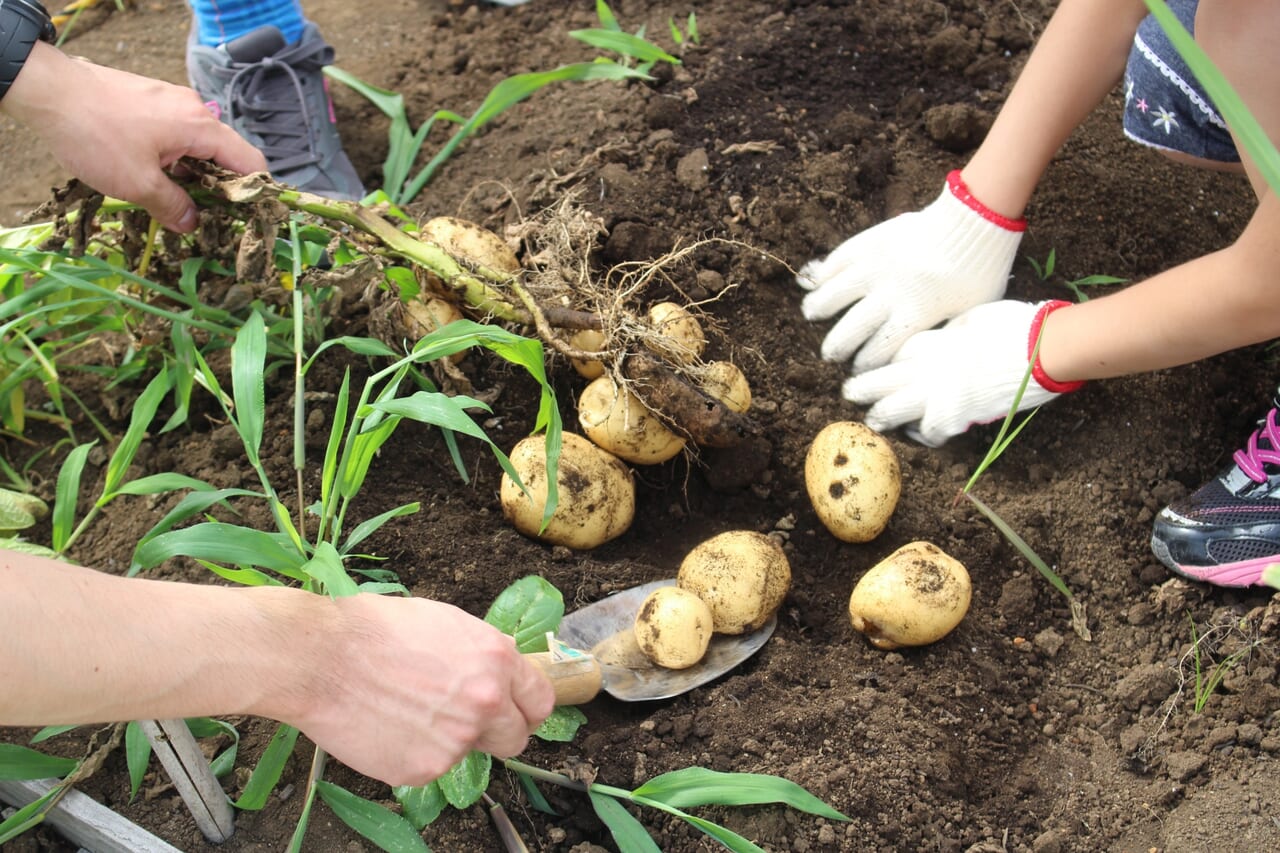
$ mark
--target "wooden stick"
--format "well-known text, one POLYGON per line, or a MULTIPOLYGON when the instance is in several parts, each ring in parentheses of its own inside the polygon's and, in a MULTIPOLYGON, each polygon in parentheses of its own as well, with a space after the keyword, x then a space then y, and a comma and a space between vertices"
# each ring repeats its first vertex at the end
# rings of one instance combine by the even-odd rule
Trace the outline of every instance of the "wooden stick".
MULTIPOLYGON (((45 815, 44 821, 73 843, 96 853, 181 853, 180 850, 79 791, 71 790, 66 792, 56 806, 45 815)), ((36 780, 32 781, 0 781, 0 800, 22 807, 44 796, 57 785, 57 780, 36 780)))
POLYGON ((223 843, 234 834, 234 811, 223 789, 213 774, 208 762, 183 719, 172 719, 156 721, 138 721, 178 792, 190 810, 202 834, 212 843, 223 843))

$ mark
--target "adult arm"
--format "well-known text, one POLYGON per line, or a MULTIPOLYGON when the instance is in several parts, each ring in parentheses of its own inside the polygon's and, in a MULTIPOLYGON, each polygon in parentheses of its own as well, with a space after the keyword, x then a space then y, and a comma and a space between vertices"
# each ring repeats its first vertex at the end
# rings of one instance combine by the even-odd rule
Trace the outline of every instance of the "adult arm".
POLYGON ((0 102, 0 109, 38 134, 61 165, 99 192, 142 205, 166 228, 187 233, 195 227, 197 216, 193 200, 163 171, 182 157, 211 160, 240 174, 267 170, 263 155, 228 126, 218 121, 203 105, 194 90, 72 58, 49 45, 38 41, 8 92, 0 102))
POLYGON ((256 715, 290 723, 351 768, 391 784, 423 784, 440 775, 473 748, 503 757, 519 753, 533 730, 552 710, 555 695, 546 679, 519 655, 510 637, 453 606, 424 599, 359 595, 335 600, 289 588, 237 588, 123 578, 46 559, 0 551, 0 707, 0 725, 39 725, 215 715, 256 715))

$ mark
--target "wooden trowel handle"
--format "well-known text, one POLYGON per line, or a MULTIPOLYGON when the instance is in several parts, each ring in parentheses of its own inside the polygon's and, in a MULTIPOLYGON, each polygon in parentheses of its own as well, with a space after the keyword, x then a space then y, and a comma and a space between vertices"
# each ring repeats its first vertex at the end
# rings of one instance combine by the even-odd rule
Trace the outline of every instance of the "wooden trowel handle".
POLYGON ((524 657, 541 671, 553 685, 556 698, 556 705, 579 705, 590 701, 598 695, 603 685, 603 673, 599 662, 593 657, 586 657, 567 661, 554 659, 549 652, 526 653, 524 657))

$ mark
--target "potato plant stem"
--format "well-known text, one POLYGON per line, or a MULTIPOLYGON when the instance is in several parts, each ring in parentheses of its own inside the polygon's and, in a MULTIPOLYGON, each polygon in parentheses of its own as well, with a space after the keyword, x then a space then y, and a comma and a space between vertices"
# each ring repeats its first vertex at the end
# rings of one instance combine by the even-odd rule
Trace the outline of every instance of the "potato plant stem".
POLYGON ((250 201, 265 197, 273 197, 290 209, 345 224, 377 239, 387 250, 436 274, 449 286, 461 293, 469 305, 500 320, 532 325, 532 319, 525 310, 517 308, 503 298, 480 276, 464 268, 448 253, 438 246, 420 240, 397 228, 372 209, 356 203, 330 199, 304 192, 287 188, 262 180, 259 175, 234 180, 222 184, 227 197, 231 201, 250 201))
POLYGON ((595 783, 589 785, 564 775, 523 763, 514 759, 505 759, 503 763, 508 769, 527 776, 533 779, 584 793, 591 791, 620 799, 631 801, 633 797, 631 792, 621 788, 595 783))

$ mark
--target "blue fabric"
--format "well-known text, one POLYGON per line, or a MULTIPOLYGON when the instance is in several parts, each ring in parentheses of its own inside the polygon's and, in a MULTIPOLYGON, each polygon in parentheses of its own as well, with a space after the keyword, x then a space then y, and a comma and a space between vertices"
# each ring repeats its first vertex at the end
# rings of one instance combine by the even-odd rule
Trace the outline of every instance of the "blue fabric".
POLYGON ((301 37, 305 21, 299 0, 190 0, 196 23, 197 38, 200 44, 213 47, 232 40, 264 25, 272 25, 279 28, 288 44, 294 43, 301 37))
MULTIPOLYGON (((1240 157, 1225 123, 1207 95, 1154 18, 1148 15, 1137 30, 1126 68, 1123 126, 1126 135, 1139 143, 1159 149, 1176 151, 1200 158, 1223 162, 1240 162, 1240 157)), ((1169 0, 1168 5, 1188 31, 1194 34, 1194 21, 1198 0, 1169 0)))

